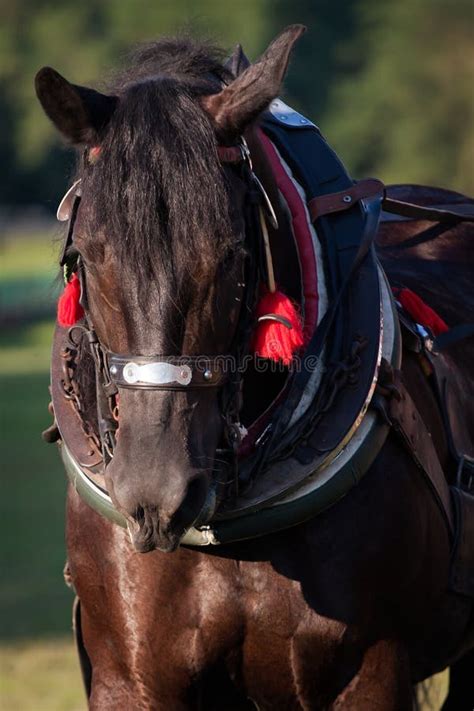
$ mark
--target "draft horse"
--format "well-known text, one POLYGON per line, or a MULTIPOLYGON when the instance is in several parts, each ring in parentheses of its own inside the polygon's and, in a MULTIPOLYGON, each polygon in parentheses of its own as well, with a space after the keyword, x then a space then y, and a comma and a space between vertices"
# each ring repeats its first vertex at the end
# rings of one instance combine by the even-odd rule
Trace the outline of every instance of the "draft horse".
MULTIPOLYGON (((248 64, 240 48, 226 65, 219 50, 187 39, 164 39, 141 49, 107 94, 71 84, 50 67, 40 70, 35 83, 44 111, 67 140, 81 150, 78 182, 62 207, 70 223, 62 262, 69 280, 81 289, 77 325, 59 330, 61 368, 52 370, 53 401, 62 451, 84 450, 75 459, 114 509, 108 518, 93 510, 77 483, 69 488, 67 507, 68 573, 78 597, 76 628, 90 709, 348 709, 396 711, 414 708, 413 684, 461 658, 473 645, 472 585, 465 567, 471 497, 467 490, 473 430, 472 339, 466 338, 474 311, 471 267, 473 201, 449 191, 400 186, 385 193, 378 181, 351 182, 313 124, 277 99, 292 48, 305 28, 295 24, 278 36, 255 64, 248 64), (251 352, 258 300, 273 276, 280 290, 304 315, 304 346, 317 355, 312 377, 305 361, 264 369, 251 352), (411 289, 452 328, 439 336, 418 324, 395 302, 373 250, 376 234, 380 259, 394 289, 411 289), (315 275, 327 286, 318 295, 306 274, 310 258, 296 248, 297 218, 303 214, 313 247, 319 237, 315 275), (301 167, 319 149, 317 188, 308 196, 312 167, 301 167), (369 420, 379 434, 362 457, 363 429, 369 420), (313 142, 292 167, 292 149, 302 137, 313 142), (435 387, 440 362, 450 394, 444 401, 435 387), (463 441, 463 455, 455 460, 452 449, 463 441), (227 373, 222 355, 239 366, 227 373), (67 408, 75 414, 68 440, 67 408), (60 382, 62 395, 55 400, 54 389, 60 382), (385 344, 391 330, 390 358, 385 344)), ((280 313, 262 314, 278 334, 292 326, 280 313)))

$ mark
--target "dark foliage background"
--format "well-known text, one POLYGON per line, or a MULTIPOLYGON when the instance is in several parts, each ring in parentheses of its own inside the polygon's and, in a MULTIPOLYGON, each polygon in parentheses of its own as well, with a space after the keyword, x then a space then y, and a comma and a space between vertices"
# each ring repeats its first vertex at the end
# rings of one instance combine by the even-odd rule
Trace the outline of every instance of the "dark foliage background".
POLYGON ((286 84, 286 97, 318 123, 355 176, 376 174, 386 181, 411 181, 433 183, 468 192, 474 189, 474 177, 472 169, 474 102, 474 48, 472 42, 474 5, 468 0, 352 0, 242 0, 238 3, 212 0, 106 0, 89 0, 81 4, 73 0, 3 0, 1 5, 0 50, 0 158, 5 178, 0 188, 0 204, 39 202, 52 206, 62 190, 72 157, 63 150, 33 96, 33 76, 39 67, 48 63, 73 81, 99 85, 110 69, 121 63, 128 47, 140 41, 183 29, 213 37, 229 49, 239 40, 253 59, 285 24, 304 22, 310 30, 298 45, 286 84))

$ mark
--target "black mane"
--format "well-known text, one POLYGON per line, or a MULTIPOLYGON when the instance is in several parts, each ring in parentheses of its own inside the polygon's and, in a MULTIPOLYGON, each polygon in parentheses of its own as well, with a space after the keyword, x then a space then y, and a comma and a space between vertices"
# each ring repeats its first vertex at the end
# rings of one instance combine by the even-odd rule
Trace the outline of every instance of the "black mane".
POLYGON ((178 252, 191 254, 190 267, 199 255, 219 259, 223 251, 228 248, 231 231, 228 218, 228 198, 224 177, 217 155, 215 134, 210 120, 198 103, 199 96, 217 92, 229 76, 222 64, 222 50, 186 38, 166 39, 143 46, 133 54, 130 66, 115 78, 108 90, 120 99, 102 142, 99 161, 91 167, 84 163, 83 172, 84 194, 87 190, 93 195, 92 228, 101 228, 121 261, 145 280, 155 273, 158 263, 169 265, 174 263, 178 252), (209 250, 209 239, 214 249, 209 250))

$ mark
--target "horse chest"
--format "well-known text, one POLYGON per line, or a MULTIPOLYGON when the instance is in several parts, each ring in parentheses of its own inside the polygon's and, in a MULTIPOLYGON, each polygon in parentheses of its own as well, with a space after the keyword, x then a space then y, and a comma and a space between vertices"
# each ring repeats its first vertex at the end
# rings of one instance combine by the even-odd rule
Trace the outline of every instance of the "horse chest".
POLYGON ((320 616, 309 608, 304 599, 299 583, 278 574, 269 564, 218 558, 183 549, 171 556, 157 552, 146 557, 131 552, 125 533, 96 516, 92 521, 88 510, 75 494, 70 496, 68 548, 74 584, 81 599, 84 637, 87 650, 95 668, 103 669, 105 677, 121 667, 126 659, 127 668, 135 670, 150 695, 177 694, 177 688, 187 688, 222 663, 231 680, 264 709, 268 704, 291 709, 298 696, 315 693, 312 689, 327 673, 344 633, 345 626, 320 616), (121 549, 123 557, 113 559, 106 554, 109 547, 116 552, 121 549), (70 533, 82 529, 81 546, 70 533), (87 516, 87 529, 76 524, 87 516))

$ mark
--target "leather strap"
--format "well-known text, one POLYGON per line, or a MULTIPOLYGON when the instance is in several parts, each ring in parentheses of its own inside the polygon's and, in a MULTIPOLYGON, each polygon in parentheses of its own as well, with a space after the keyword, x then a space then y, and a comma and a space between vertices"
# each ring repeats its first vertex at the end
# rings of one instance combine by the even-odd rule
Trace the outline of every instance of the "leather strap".
POLYGON ((360 181, 356 183, 351 187, 345 190, 316 197, 311 199, 308 204, 308 208, 313 222, 321 216, 349 209, 356 203, 362 199, 371 198, 384 194, 384 184, 378 179, 369 178, 360 181))
POLYGON ((181 390, 201 388, 221 387, 228 379, 231 363, 225 356, 210 357, 204 356, 153 356, 125 355, 107 352, 107 359, 111 379, 117 387, 122 388, 164 390, 181 390))
POLYGON ((386 197, 384 184, 379 179, 369 178, 358 182, 346 190, 328 194, 313 198, 308 202, 308 208, 313 222, 317 219, 325 215, 347 210, 360 200, 383 195, 382 208, 384 212, 391 213, 404 218, 438 222, 469 221, 474 221, 474 203, 460 204, 449 209, 436 206, 423 206, 386 197))
POLYGON ((69 348, 68 330, 56 325, 53 340, 51 363, 51 393, 54 412, 61 438, 65 442, 75 458, 82 467, 89 469, 99 466, 103 459, 99 448, 92 441, 85 430, 85 424, 78 406, 74 406, 76 392, 70 376, 68 355, 75 355, 71 365, 75 366, 77 353, 69 348))
MULTIPOLYGON (((71 207, 71 212, 69 218, 69 223, 67 233, 62 246, 59 262, 60 267, 66 266, 68 262, 68 251, 73 242, 73 234, 78 211, 81 200, 81 194, 75 194, 73 200, 71 207)), ((72 261, 74 262, 76 258, 74 257, 72 261)), ((71 263, 71 271, 73 265, 71 263)))
MULTIPOLYGON (((440 204, 434 204, 426 208, 430 210, 431 214, 434 215, 434 210, 440 210, 452 214, 452 218, 450 218, 449 222, 453 222, 455 220, 469 220, 474 213, 474 203, 470 202, 460 203, 455 205, 455 210, 446 210, 446 205, 440 204)), ((402 214, 383 210, 381 218, 381 222, 403 222, 423 219, 427 221, 432 221, 425 217, 421 218, 417 208, 416 214, 402 214)), ((422 206, 414 206, 423 210, 422 206)), ((441 221, 436 218, 436 221, 441 221)))
POLYGON ((447 331, 438 335, 434 340, 432 349, 435 353, 439 353, 460 342, 466 339, 474 336, 474 323, 467 323, 465 324, 460 324, 451 328, 447 331))
POLYGON ((466 221, 474 221, 474 204, 464 204, 448 209, 431 206, 422 206, 407 202, 385 197, 383 201, 382 206, 384 211, 413 219, 423 220, 437 222, 453 222, 453 220, 466 221))
POLYGON ((456 514, 457 534, 453 549, 451 561, 450 582, 449 589, 474 599, 474 495, 453 486, 453 506, 456 514))
POLYGON ((246 159, 245 153, 242 145, 237 145, 235 146, 218 146, 218 156, 221 162, 226 163, 232 163, 236 164, 240 163, 246 159))
POLYGON ((416 406, 401 379, 400 371, 394 371, 394 389, 393 394, 389 401, 389 416, 393 427, 418 465, 431 489, 452 536, 454 536, 454 525, 451 496, 449 487, 430 434, 416 406))

